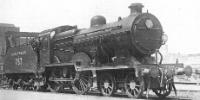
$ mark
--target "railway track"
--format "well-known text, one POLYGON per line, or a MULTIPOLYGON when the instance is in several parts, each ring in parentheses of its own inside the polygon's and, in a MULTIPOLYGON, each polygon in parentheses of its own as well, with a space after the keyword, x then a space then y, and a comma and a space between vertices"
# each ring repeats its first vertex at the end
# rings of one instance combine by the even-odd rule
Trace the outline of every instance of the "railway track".
MULTIPOLYGON (((84 98, 88 100, 90 99, 94 99, 95 97, 95 100, 100 99, 111 99, 118 100, 119 98, 125 100, 127 99, 136 100, 138 99, 128 98, 125 94, 118 92, 111 97, 109 97, 101 96, 101 93, 98 91, 91 91, 88 93, 84 95, 79 95, 75 94, 72 90, 66 90, 66 91, 61 93, 50 91, 42 91, 44 92, 35 91, 21 90, 23 89, 14 90, 6 88, 1 87, 0 90, 0 100, 11 100, 15 98, 18 98, 14 100, 54 100, 55 96, 56 98, 61 98, 59 99, 55 99, 56 100, 66 100, 63 98, 72 98, 76 100, 80 100, 79 99, 83 100, 84 98), (53 98, 49 98, 49 97, 53 97, 53 98)), ((164 100, 186 100, 191 99, 198 100, 198 97, 200 97, 200 85, 189 84, 185 84, 181 83, 183 84, 176 84, 176 87, 178 91, 178 94, 176 98, 174 91, 170 92, 172 93, 164 100)), ((149 97, 148 99, 153 100, 160 100, 151 90, 149 93, 149 97)), ((147 98, 145 96, 146 92, 145 91, 141 99, 146 100, 147 100, 147 98)))
MULTIPOLYGON (((6 89, 8 90, 2 89, 0 89, 0 100, 64 100, 68 99, 79 100, 109 100, 107 99, 112 100, 139 100, 137 99, 129 98, 125 95, 121 94, 115 94, 111 97, 109 97, 101 96, 98 92, 94 93, 89 93, 86 95, 78 95, 71 91, 66 92, 68 93, 64 93, 46 92, 42 92, 30 91, 14 90, 6 89)), ((178 94, 177 98, 174 94, 174 92, 170 93, 172 94, 163 100, 197 100, 198 100, 199 95, 200 97, 200 92, 190 91, 186 91, 180 90, 179 92, 178 90, 178 94)), ((148 100, 161 100, 152 92, 151 91, 148 100)), ((139 99, 140 100, 147 100, 147 97, 146 99, 144 94, 143 98, 139 99)))

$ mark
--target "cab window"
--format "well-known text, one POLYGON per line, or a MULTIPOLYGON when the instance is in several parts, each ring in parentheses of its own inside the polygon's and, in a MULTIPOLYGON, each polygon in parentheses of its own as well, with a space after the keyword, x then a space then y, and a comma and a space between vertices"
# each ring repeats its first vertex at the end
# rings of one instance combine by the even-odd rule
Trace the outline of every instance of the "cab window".
POLYGON ((49 38, 47 37, 41 37, 40 39, 41 45, 41 47, 43 50, 46 49, 44 50, 48 49, 49 45, 49 40, 48 42, 49 38))

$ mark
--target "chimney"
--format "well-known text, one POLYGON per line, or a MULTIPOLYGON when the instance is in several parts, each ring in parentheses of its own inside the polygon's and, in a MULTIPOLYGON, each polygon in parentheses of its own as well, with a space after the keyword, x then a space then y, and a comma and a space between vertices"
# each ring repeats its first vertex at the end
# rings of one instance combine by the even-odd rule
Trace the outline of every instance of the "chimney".
POLYGON ((130 15, 133 14, 142 13, 142 8, 144 7, 142 3, 133 3, 129 6, 130 10, 130 15))

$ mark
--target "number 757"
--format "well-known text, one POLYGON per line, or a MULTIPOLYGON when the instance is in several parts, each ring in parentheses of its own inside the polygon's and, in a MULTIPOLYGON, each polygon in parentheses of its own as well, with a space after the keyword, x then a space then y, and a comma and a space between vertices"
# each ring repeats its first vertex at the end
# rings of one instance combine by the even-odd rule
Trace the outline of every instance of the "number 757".
POLYGON ((15 63, 17 66, 21 66, 22 64, 22 60, 24 60, 20 57, 19 57, 15 59, 15 63))

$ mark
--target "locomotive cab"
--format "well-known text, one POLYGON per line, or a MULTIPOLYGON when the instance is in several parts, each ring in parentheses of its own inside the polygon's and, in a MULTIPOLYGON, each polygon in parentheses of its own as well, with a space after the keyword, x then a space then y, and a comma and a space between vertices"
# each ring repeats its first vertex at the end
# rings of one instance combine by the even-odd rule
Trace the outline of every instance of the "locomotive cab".
MULTIPOLYGON (((57 28, 50 29, 43 31, 39 34, 40 46, 40 65, 43 66, 55 63, 60 63, 69 62, 69 59, 71 58, 66 58, 65 54, 66 55, 68 55, 67 53, 68 47, 65 43, 69 42, 73 40, 73 36, 76 32, 77 28, 78 27, 74 26, 64 25, 66 26, 55 27, 57 28), (68 41, 64 43, 63 41, 68 41)), ((72 48, 71 48, 72 50, 74 49, 72 48)))
POLYGON ((40 66, 43 66, 47 64, 50 64, 50 34, 46 34, 41 36, 41 33, 39 39, 39 45, 40 43, 39 48, 39 52, 38 50, 39 56, 39 60, 40 66))

